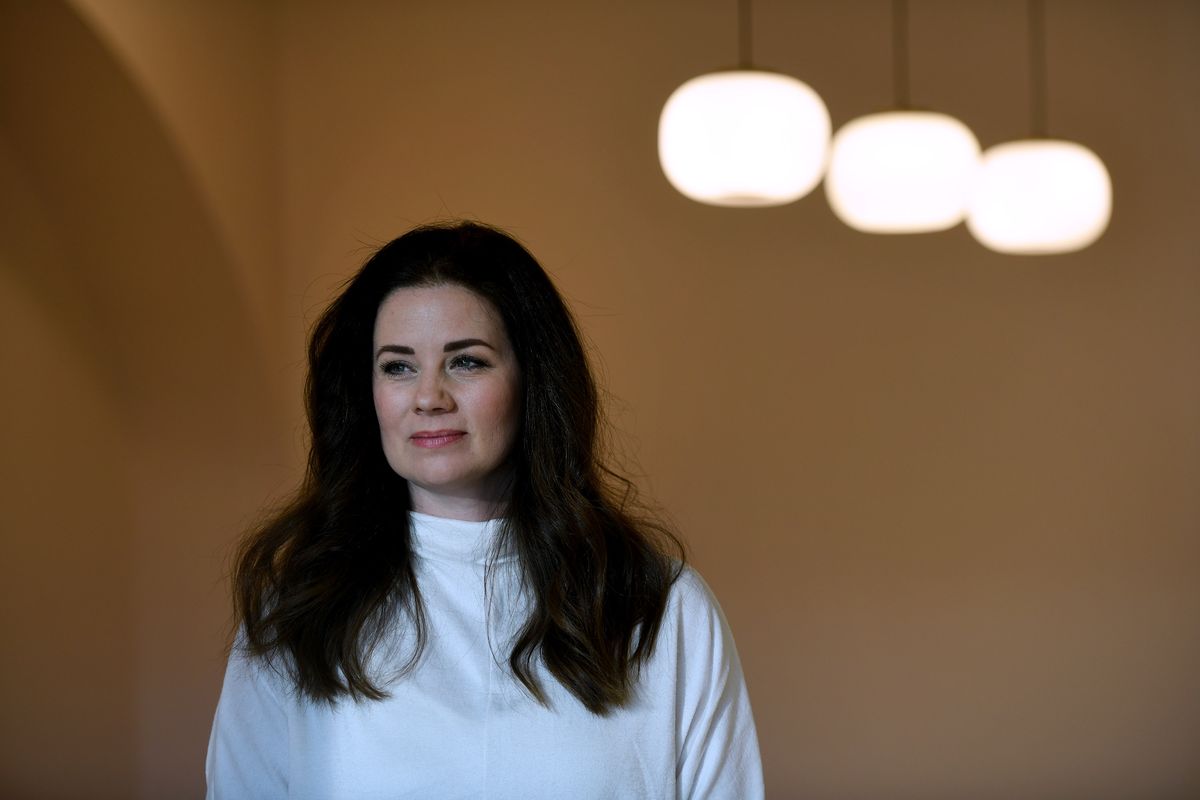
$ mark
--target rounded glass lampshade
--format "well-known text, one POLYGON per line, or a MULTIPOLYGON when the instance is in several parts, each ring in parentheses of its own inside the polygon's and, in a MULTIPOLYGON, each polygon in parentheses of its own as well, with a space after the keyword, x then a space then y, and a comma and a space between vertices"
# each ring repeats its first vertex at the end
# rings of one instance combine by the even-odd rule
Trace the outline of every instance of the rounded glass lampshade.
POLYGON ((978 182, 966 224, 973 236, 987 248, 1003 253, 1026 254, 1044 254, 1068 252, 1084 248, 1099 238, 1106 228, 1111 215, 1111 181, 1103 162, 1088 148, 1070 141, 1030 139, 1010 142, 995 146, 984 153, 978 182))
POLYGON ((964 219, 979 161, 980 146, 974 134, 962 122, 945 114, 923 111, 892 111, 863 116, 844 125, 834 136, 825 186, 829 202, 837 217, 854 229, 874 233, 912 233, 949 229, 964 219))
POLYGON ((660 163, 669 182, 682 194, 701 203, 724 206, 770 206, 793 202, 811 191, 819 182, 824 171, 831 127, 828 111, 818 94, 801 81, 782 74, 753 70, 737 70, 703 74, 684 83, 666 101, 659 121, 658 142, 660 163))

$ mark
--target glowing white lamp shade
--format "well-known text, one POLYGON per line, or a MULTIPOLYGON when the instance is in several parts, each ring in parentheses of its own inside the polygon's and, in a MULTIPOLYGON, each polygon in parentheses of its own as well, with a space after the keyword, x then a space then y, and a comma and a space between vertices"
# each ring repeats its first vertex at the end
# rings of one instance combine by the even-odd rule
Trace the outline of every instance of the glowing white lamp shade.
POLYGON ((850 227, 870 233, 913 233, 945 230, 959 223, 965 216, 979 162, 980 147, 975 136, 963 123, 945 114, 922 111, 892 111, 859 117, 843 126, 834 137, 825 185, 828 200, 837 217, 850 227))
POLYGON ((1044 254, 1068 252, 1084 248, 1099 238, 1107 227, 1111 214, 1111 181, 1103 162, 1089 149, 1074 142, 1044 139, 1032 139, 1005 143, 991 148, 984 154, 978 183, 967 220, 968 229, 981 244, 997 252, 1019 254, 1044 254))
POLYGON ((829 113, 819 95, 804 83, 786 75, 758 70, 734 70, 706 74, 689 80, 674 91, 665 104, 659 121, 658 140, 660 163, 669 183, 686 197, 707 204, 723 206, 769 206, 790 203, 809 193, 819 182, 824 170, 831 128, 829 113))

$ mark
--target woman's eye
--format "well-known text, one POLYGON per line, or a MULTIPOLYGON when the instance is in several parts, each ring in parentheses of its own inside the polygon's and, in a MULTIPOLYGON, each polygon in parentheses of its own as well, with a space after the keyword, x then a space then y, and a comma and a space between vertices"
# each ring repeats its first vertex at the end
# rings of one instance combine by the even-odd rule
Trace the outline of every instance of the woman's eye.
POLYGON ((380 364, 380 370, 383 374, 391 376, 396 376, 408 374, 414 371, 411 365, 403 361, 387 361, 380 364))
POLYGON ((463 354, 454 357, 449 363, 449 368, 470 371, 483 369, 489 366, 487 362, 477 357, 463 354))

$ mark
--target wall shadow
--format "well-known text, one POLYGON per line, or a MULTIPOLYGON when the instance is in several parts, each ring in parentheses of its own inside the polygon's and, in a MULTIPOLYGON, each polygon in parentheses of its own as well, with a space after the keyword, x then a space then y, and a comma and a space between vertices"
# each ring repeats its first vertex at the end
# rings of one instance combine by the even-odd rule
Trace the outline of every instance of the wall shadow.
POLYGON ((164 127, 121 65, 67 3, 0 0, 0 167, 9 178, 0 199, 8 213, 0 224, 0 288, 5 294, 4 368, 12 377, 2 413, 15 438, 5 457, 4 551, 25 577, 6 591, 18 605, 4 624, 11 652, 24 654, 6 666, 4 752, 0 786, 6 796, 189 796, 199 791, 205 738, 221 667, 220 641, 201 632, 217 630, 226 611, 220 576, 228 539, 246 520, 247 497, 256 494, 238 467, 271 461, 274 444, 263 360, 226 248, 164 127), (54 768, 65 754, 72 768, 54 768))

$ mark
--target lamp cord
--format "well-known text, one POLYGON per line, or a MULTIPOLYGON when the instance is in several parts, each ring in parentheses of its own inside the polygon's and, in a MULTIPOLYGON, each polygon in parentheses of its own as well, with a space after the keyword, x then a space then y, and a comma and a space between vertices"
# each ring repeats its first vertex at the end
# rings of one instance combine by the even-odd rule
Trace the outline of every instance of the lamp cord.
POLYGON ((752 23, 751 4, 750 0, 738 0, 738 11, 739 57, 738 61, 739 69, 746 70, 752 69, 752 23))
POLYGON ((1042 0, 1029 0, 1028 12, 1030 72, 1031 89, 1030 93, 1031 103, 1031 130, 1033 138, 1044 138, 1048 137, 1047 100, 1047 57, 1046 50, 1044 5, 1042 0))
POLYGON ((894 91, 895 107, 904 111, 910 107, 909 71, 908 34, 908 17, 906 0, 893 0, 892 9, 893 65, 894 91))

